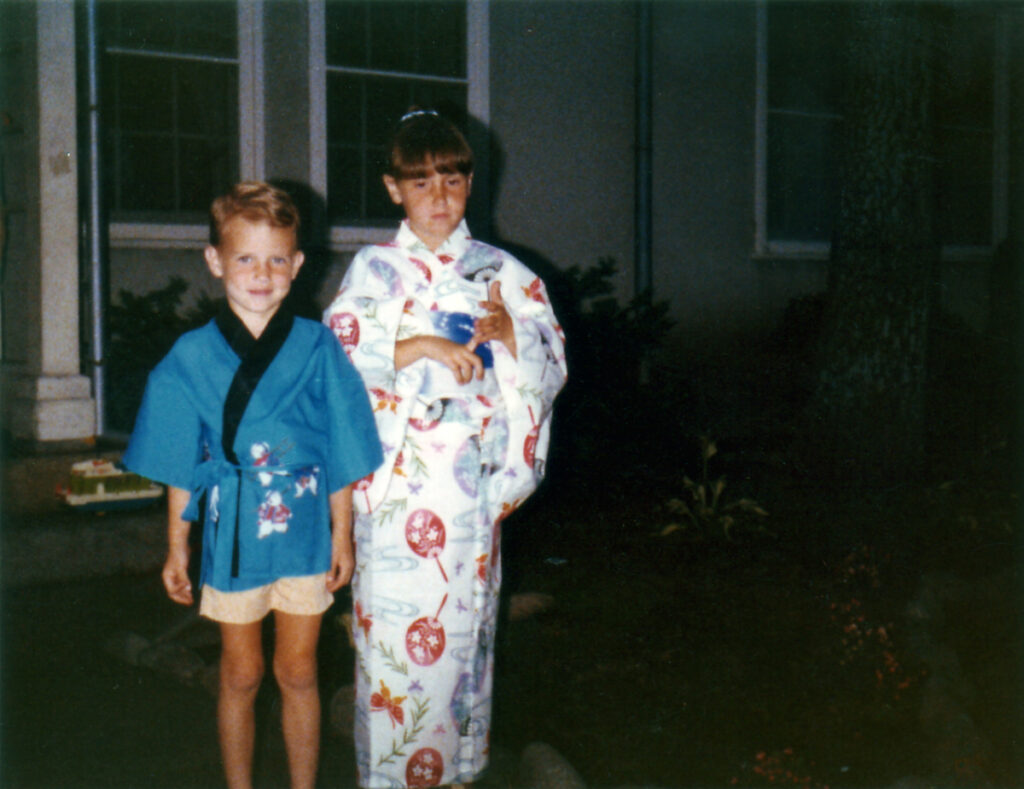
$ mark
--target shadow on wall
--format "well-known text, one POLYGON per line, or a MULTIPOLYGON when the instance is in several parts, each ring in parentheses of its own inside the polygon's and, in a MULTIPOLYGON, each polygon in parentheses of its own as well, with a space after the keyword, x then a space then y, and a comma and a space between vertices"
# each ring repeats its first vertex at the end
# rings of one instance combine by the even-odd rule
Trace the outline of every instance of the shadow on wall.
POLYGON ((300 216, 299 246, 305 254, 305 261, 293 284, 287 300, 288 305, 296 315, 320 321, 323 308, 319 303, 318 296, 330 267, 330 225, 325 198, 305 182, 288 179, 271 179, 270 183, 288 193, 298 209, 300 216))

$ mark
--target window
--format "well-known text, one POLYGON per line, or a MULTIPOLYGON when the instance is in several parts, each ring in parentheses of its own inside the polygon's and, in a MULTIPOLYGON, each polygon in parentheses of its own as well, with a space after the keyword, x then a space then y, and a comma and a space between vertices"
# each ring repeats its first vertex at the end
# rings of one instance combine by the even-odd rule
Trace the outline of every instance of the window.
MULTIPOLYGON (((759 5, 755 210, 756 255, 826 257, 838 203, 839 187, 842 61, 844 31, 849 22, 849 3, 769 3, 759 5)), ((966 256, 985 254, 1006 235, 1007 86, 1005 77, 1008 44, 995 12, 967 4, 952 4, 935 9, 936 59, 933 94, 937 195, 936 222, 946 254, 966 256)))
POLYGON ((239 10, 236 2, 224 0, 145 0, 141 2, 107 0, 99 5, 99 23, 103 42, 102 77, 105 191, 113 220, 185 222, 204 220, 210 199, 239 178, 239 10))
POLYGON ((410 105, 433 106, 460 124, 466 117, 469 101, 467 3, 463 1, 427 2, 375 2, 371 0, 326 0, 324 7, 324 38, 326 113, 326 186, 329 217, 333 223, 358 224, 399 217, 380 183, 383 146, 395 123, 410 105))

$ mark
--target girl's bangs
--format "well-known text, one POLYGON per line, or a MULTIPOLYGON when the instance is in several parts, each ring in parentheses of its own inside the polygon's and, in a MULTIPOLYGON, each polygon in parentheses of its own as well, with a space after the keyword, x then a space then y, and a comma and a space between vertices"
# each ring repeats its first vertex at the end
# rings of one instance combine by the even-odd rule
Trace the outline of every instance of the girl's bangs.
POLYGON ((413 178, 424 178, 432 172, 447 174, 460 173, 467 175, 473 172, 473 152, 454 146, 433 150, 426 149, 418 150, 396 150, 391 163, 391 175, 398 180, 413 178))
POLYGON ((401 157, 396 157, 393 168, 392 176, 399 180, 414 179, 427 177, 431 172, 446 174, 460 173, 468 176, 473 170, 472 158, 461 151, 455 150, 426 152, 414 160, 401 157))

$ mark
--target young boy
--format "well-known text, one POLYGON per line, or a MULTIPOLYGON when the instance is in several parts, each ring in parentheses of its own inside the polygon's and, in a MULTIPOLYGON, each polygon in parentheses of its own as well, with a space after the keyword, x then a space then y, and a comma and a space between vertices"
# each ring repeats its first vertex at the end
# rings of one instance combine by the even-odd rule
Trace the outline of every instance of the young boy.
POLYGON ((205 495, 200 614, 219 622, 222 639, 218 717, 221 749, 229 788, 251 788, 254 739, 254 702, 264 671, 260 622, 273 609, 276 632, 273 672, 281 689, 283 729, 293 788, 313 787, 318 763, 320 707, 317 685, 316 649, 322 614, 333 602, 333 593, 349 581, 354 567, 351 514, 351 483, 375 470, 383 458, 364 385, 329 330, 317 323, 294 316, 282 305, 305 258, 297 248, 298 214, 288 195, 266 183, 246 182, 214 201, 211 210, 211 242, 204 252, 209 271, 225 285, 226 308, 206 326, 183 335, 151 374, 124 462, 129 469, 168 485, 169 548, 162 578, 171 600, 189 606, 194 600, 188 573, 190 523, 198 517, 200 499, 205 495))

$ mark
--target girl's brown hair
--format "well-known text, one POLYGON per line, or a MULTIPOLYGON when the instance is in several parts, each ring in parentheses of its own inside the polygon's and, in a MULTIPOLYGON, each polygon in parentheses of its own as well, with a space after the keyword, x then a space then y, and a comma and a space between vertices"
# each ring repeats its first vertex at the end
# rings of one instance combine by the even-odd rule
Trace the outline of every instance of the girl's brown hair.
POLYGON ((229 220, 239 216, 254 222, 264 221, 274 227, 294 230, 297 240, 300 223, 299 213, 290 196, 283 190, 261 181, 247 181, 238 183, 227 193, 214 200, 210 209, 210 243, 214 246, 219 245, 223 228, 229 220))
POLYGON ((440 173, 460 173, 467 176, 473 173, 473 156, 472 151, 464 136, 454 124, 434 111, 412 107, 401 119, 388 145, 387 174, 398 180, 422 178, 432 169, 440 173))

